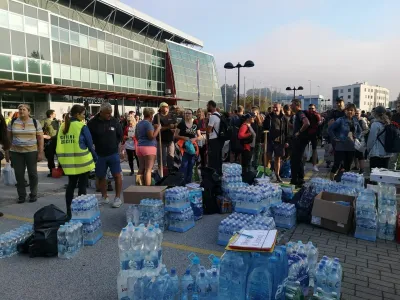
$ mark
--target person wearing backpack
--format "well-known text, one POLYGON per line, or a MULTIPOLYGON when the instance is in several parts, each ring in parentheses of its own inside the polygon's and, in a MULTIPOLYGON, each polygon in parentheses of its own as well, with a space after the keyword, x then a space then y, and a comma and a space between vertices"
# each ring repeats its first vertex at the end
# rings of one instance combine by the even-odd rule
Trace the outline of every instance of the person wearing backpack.
POLYGON ((216 107, 216 103, 211 100, 207 104, 207 109, 211 114, 208 123, 207 127, 208 141, 208 167, 215 169, 218 174, 222 175, 222 148, 225 142, 220 135, 221 115, 217 112, 216 107))
POLYGON ((368 138, 367 145, 367 150, 370 161, 370 169, 377 168, 388 168, 391 154, 387 152, 385 148, 386 144, 386 126, 390 126, 390 120, 386 114, 386 110, 383 106, 378 106, 374 111, 374 121, 371 126, 368 138))
POLYGON ((18 107, 19 113, 19 117, 13 120, 9 123, 7 131, 8 138, 11 142, 11 147, 9 153, 6 154, 6 160, 11 159, 14 169, 17 182, 18 203, 23 203, 26 201, 27 195, 25 187, 25 167, 28 171, 30 189, 29 202, 36 202, 37 198, 38 182, 37 163, 43 160, 44 154, 44 149, 43 132, 40 123, 36 120, 30 117, 30 107, 26 104, 20 104, 18 107))
POLYGON ((311 143, 312 151, 312 159, 313 169, 315 172, 319 172, 319 170, 317 166, 318 160, 317 149, 318 139, 317 141, 318 129, 321 122, 321 118, 320 114, 316 111, 316 108, 314 104, 310 104, 308 109, 305 113, 310 123, 310 125, 307 130, 308 135, 310 143, 311 143))

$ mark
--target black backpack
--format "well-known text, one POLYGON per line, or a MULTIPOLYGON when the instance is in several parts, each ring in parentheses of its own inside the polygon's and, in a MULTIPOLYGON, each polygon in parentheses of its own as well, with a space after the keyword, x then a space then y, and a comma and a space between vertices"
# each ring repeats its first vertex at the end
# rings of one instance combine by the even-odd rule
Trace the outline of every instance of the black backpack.
POLYGON ((213 115, 217 116, 220 120, 219 132, 218 132, 214 129, 213 129, 216 133, 219 139, 223 141, 226 141, 231 140, 232 134, 232 127, 229 122, 227 118, 223 115, 221 115, 217 113, 213 113, 213 115))
POLYGON ((378 140, 384 148, 387 153, 399 153, 400 151, 400 130, 397 126, 392 123, 391 124, 385 125, 385 126, 384 130, 380 133, 378 134, 377 138, 378 140), (384 144, 380 138, 380 137, 384 132, 385 134, 385 139, 384 144))

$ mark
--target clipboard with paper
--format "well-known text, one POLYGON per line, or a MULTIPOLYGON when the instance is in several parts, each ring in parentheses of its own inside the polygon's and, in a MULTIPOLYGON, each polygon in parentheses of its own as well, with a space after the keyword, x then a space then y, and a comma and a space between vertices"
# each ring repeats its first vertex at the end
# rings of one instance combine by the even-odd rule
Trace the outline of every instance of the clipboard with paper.
POLYGON ((242 230, 232 237, 229 242, 225 249, 234 251, 269 252, 273 252, 276 243, 277 235, 277 230, 242 230))

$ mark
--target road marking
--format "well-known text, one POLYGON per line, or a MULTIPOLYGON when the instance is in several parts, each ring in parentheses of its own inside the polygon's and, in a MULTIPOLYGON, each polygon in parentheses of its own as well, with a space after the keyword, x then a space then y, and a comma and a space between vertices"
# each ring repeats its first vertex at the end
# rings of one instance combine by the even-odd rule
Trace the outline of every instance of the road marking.
MULTIPOLYGON (((194 252, 200 254, 208 255, 213 254, 217 256, 222 256, 223 252, 211 250, 200 248, 188 246, 188 245, 172 243, 170 242, 165 241, 162 243, 163 247, 169 248, 186 251, 190 252, 194 252)), ((33 219, 13 215, 5 214, 4 215, 3 217, 7 219, 16 220, 24 222, 33 222, 33 219)), ((114 232, 103 232, 104 236, 112 237, 117 238, 119 237, 119 234, 114 232)))

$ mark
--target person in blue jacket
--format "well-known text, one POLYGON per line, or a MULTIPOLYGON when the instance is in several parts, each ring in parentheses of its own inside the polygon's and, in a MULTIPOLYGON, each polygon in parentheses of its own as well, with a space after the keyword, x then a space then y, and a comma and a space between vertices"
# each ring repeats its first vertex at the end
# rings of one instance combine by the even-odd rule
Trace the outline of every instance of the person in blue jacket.
POLYGON ((330 177, 331 180, 334 180, 336 174, 342 167, 346 172, 350 171, 351 165, 354 158, 355 152, 355 148, 354 146, 355 140, 360 138, 361 134, 361 128, 359 124, 358 120, 355 116, 356 108, 354 104, 348 103, 345 109, 345 116, 338 118, 335 122, 330 125, 328 129, 328 133, 332 141, 335 145, 334 164, 331 170, 330 177))

